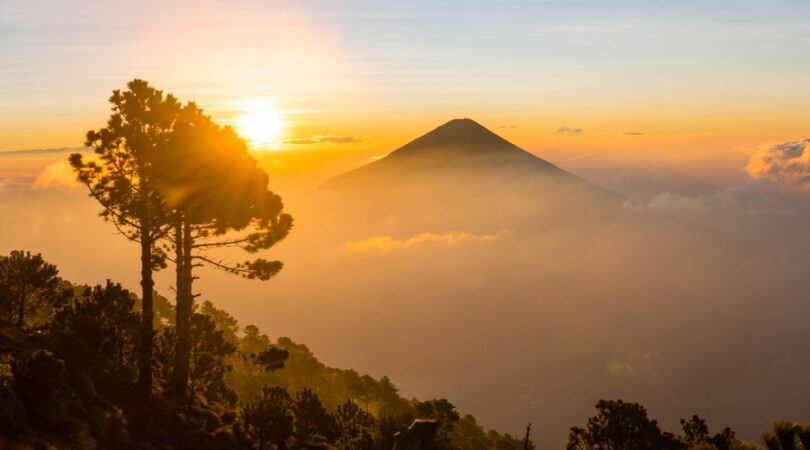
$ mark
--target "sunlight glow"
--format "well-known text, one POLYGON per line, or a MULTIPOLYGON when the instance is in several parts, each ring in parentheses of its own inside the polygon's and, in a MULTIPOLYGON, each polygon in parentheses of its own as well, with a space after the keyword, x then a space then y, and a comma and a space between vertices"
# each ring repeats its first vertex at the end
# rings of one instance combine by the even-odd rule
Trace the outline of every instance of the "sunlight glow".
POLYGON ((285 122, 277 107, 272 102, 262 99, 244 102, 242 107, 243 113, 236 117, 235 123, 236 128, 240 135, 247 139, 252 146, 256 147, 269 145, 277 142, 282 135, 284 130, 285 122))

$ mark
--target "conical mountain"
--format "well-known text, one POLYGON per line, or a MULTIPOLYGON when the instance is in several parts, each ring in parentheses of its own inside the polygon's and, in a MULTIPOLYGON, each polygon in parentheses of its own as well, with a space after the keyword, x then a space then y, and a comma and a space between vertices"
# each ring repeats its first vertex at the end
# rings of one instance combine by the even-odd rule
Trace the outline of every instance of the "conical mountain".
POLYGON ((495 162, 499 160, 505 162, 511 159, 516 162, 525 162, 537 158, 514 145, 473 120, 469 119, 454 119, 442 125, 430 132, 412 141, 389 155, 386 159, 404 161, 422 158, 433 159, 439 157, 445 158, 445 161, 463 164, 471 159, 476 159, 482 162, 486 161, 495 162))
POLYGON ((518 147, 473 120, 464 118, 451 120, 376 161, 340 175, 326 182, 322 187, 328 190, 347 192, 354 191, 406 188, 419 185, 419 191, 429 191, 436 183, 451 184, 455 190, 464 186, 474 189, 484 189, 493 194, 497 191, 518 189, 524 192, 532 187, 547 189, 550 182, 562 190, 576 189, 612 196, 605 190, 561 169, 553 164, 518 147))

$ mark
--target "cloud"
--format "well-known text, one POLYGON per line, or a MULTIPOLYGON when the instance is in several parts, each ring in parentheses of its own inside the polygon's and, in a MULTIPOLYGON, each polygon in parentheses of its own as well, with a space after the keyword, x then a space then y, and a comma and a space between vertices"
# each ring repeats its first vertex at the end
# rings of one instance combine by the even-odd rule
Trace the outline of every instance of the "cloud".
POLYGON ((416 246, 433 245, 456 246, 469 243, 492 242, 501 239, 504 235, 508 233, 508 230, 503 230, 495 234, 491 234, 479 235, 466 232, 461 232, 455 231, 442 234, 428 233, 422 233, 404 240, 398 240, 389 236, 374 236, 364 240, 358 241, 349 241, 344 245, 348 250, 356 252, 377 251, 384 252, 401 250, 405 250, 416 246))
POLYGON ((700 212, 708 210, 713 199, 709 197, 698 196, 694 197, 670 193, 666 192, 658 195, 651 200, 648 207, 656 210, 674 212, 700 212))
POLYGON ((340 144, 361 142, 358 138, 351 136, 315 136, 311 137, 290 139, 283 142, 287 144, 298 145, 307 145, 327 143, 328 144, 340 144))
POLYGON ((321 142, 337 144, 342 143, 355 143, 360 141, 352 136, 320 136, 316 138, 321 142))
POLYGON ((792 141, 780 143, 760 148, 753 153, 746 168, 747 173, 754 179, 763 179, 768 180, 786 189, 806 192, 810 193, 810 138, 799 141, 792 141))
POLYGON ((625 203, 625 207, 633 209, 641 209, 646 208, 662 212, 678 214, 694 218, 698 215, 705 214, 719 214, 731 217, 737 217, 740 221, 744 217, 794 217, 807 208, 806 198, 791 192, 787 192, 764 180, 758 180, 738 185, 726 187, 698 195, 684 195, 668 192, 661 193, 653 198, 647 204, 625 203))
POLYGON ((642 136, 646 135, 646 133, 638 132, 626 132, 623 134, 633 136, 642 136))
POLYGON ((14 157, 18 156, 41 155, 69 153, 85 153, 90 151, 92 149, 85 147, 59 147, 57 148, 35 149, 16 150, 0 152, 0 157, 14 157))
POLYGON ((560 127, 556 132, 556 134, 579 134, 584 133, 584 129, 580 128, 579 128, 560 127))
POLYGON ((60 161, 46 166, 38 176, 34 182, 33 187, 37 189, 56 187, 56 188, 75 189, 80 185, 76 180, 75 175, 70 165, 65 161, 60 161))
POLYGON ((17 190, 30 188, 35 178, 34 173, 23 171, 0 171, 0 190, 17 190))
POLYGON ((290 139, 283 142, 287 144, 298 145, 307 145, 320 143, 315 139, 311 138, 296 138, 294 139, 290 139))

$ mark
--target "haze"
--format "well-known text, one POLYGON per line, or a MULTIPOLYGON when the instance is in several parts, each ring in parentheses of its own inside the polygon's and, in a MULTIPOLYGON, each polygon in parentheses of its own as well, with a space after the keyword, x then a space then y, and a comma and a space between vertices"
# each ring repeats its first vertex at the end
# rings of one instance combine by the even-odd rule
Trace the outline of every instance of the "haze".
MULTIPOLYGON (((19 248, 42 253, 68 280, 87 284, 113 279, 136 291, 139 283, 137 245, 119 237, 67 165, 68 152, 82 151, 85 132, 105 124, 109 93, 136 76, 201 106, 216 120, 254 138, 253 152, 296 221, 292 233, 271 252, 286 265, 276 278, 263 284, 204 269, 194 290, 244 323, 306 343, 325 364, 392 378, 406 397, 445 397, 489 427, 519 434, 530 421, 541 448, 560 448, 572 425, 584 423, 599 398, 619 398, 644 404, 669 429, 694 412, 754 440, 778 418, 810 422, 810 395, 807 391, 810 299, 810 89, 810 4, 800 1, 715 1, 363 2, 139 2, 128 5, 77 0, 55 3, 10 0, 0 8, 0 255, 19 248), (410 141, 431 132, 433 137, 408 147, 410 141), (509 153, 511 144, 529 153, 509 153)), ((174 281, 171 270, 158 272, 156 290, 168 294, 174 281)))

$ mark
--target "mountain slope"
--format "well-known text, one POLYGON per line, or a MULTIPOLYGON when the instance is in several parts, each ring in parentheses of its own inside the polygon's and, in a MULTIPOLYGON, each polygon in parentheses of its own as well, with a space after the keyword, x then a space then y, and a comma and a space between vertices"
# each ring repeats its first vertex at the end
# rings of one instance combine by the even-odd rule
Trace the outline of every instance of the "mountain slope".
POLYGON ((478 190, 494 193, 505 189, 514 193, 516 189, 534 191, 538 188, 549 188, 548 183, 553 183, 556 192, 574 190, 581 194, 588 194, 617 199, 615 195, 572 174, 514 145, 471 119, 454 119, 405 145, 379 160, 337 176, 323 184, 324 189, 341 192, 360 191, 366 189, 374 191, 393 189, 418 189, 439 192, 436 187, 459 189, 466 192, 478 190), (435 183, 445 184, 435 187, 435 183))

